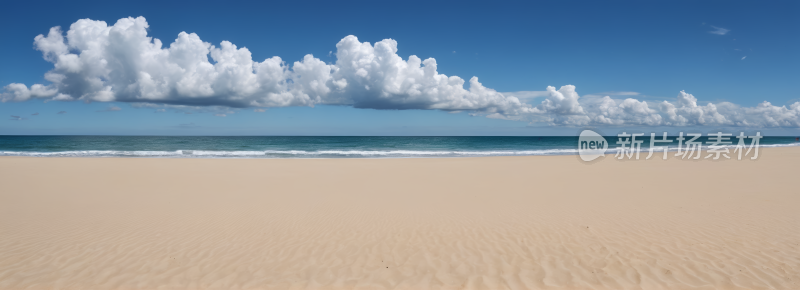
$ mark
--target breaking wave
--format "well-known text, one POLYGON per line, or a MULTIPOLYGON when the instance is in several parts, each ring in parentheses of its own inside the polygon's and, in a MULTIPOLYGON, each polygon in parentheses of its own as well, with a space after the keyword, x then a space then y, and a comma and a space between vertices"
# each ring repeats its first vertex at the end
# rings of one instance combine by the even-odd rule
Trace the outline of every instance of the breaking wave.
POLYGON ((288 150, 241 151, 180 150, 172 151, 126 151, 104 150, 91 150, 47 152, 0 151, 0 156, 24 156, 47 157, 166 157, 189 158, 399 158, 422 157, 467 157, 490 156, 524 156, 547 155, 570 155, 577 154, 577 149, 547 149, 545 150, 503 151, 426 151, 404 150, 325 150, 314 151, 288 150))

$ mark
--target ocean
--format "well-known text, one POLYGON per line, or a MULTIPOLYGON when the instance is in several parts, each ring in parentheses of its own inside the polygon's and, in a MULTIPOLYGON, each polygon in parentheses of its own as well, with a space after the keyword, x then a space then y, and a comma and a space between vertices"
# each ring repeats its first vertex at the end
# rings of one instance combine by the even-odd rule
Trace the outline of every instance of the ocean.
MULTIPOLYGON (((366 137, 326 136, 322 137, 304 136, 0 136, 0 156, 81 157, 154 157, 177 158, 389 158, 444 157, 509 156, 551 155, 573 155, 578 153, 578 137, 558 137, 552 136, 532 137, 366 137)), ((760 147, 799 146, 800 142, 796 137, 770 137, 760 139, 760 147)), ((609 146, 609 153, 614 153, 618 136, 606 136, 609 146)), ((643 150, 649 148, 649 135, 642 145, 643 150)), ((708 138, 704 136, 698 140, 706 144, 708 138)), ((668 146, 678 146, 676 141, 668 146)), ((739 140, 732 138, 734 144, 739 140)), ((675 136, 668 137, 674 140, 675 136)))

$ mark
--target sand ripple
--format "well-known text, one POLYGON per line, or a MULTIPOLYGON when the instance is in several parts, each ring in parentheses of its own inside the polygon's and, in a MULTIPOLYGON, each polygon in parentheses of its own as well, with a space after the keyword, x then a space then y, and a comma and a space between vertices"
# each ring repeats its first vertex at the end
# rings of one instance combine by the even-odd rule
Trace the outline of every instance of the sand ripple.
POLYGON ((388 160, 223 160, 0 158, 0 289, 800 289, 800 198, 788 181, 795 177, 774 169, 787 160, 800 162, 800 151, 794 148, 769 151, 784 152, 781 159, 765 157, 757 162, 603 162, 588 166, 575 161, 573 156, 537 157, 388 160))

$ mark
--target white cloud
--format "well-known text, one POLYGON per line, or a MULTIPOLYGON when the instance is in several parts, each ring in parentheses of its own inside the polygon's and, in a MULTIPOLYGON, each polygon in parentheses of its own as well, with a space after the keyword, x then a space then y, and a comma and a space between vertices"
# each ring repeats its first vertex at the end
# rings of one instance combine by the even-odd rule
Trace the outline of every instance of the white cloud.
POLYGON ((555 87, 549 86, 546 88, 549 95, 540 105, 536 107, 535 112, 548 112, 560 114, 569 114, 567 115, 583 114, 584 112, 578 101, 579 97, 573 85, 567 85, 562 87, 556 92, 555 87))
POLYGON ((222 114, 231 114, 235 113, 232 108, 223 106, 199 106, 177 105, 164 104, 146 103, 131 103, 130 106, 138 109, 143 108, 150 109, 154 109, 158 112, 165 112, 169 110, 173 111, 177 113, 183 113, 190 114, 195 113, 222 114))
MULTIPOLYGON (((182 32, 166 47, 160 40, 147 36, 148 22, 142 17, 121 19, 111 26, 102 21, 83 19, 72 24, 66 34, 58 27, 51 28, 47 35, 38 35, 33 44, 54 67, 44 75, 50 85, 36 84, 31 86, 15 83, 5 86, 0 98, 3 102, 42 99, 46 101, 129 102, 135 107, 168 108, 188 114, 195 111, 206 112, 219 116, 232 114, 231 108, 252 108, 257 111, 270 107, 329 105, 345 105, 357 108, 386 109, 419 109, 461 112, 492 118, 537 122, 569 126, 603 125, 694 126, 716 125, 735 126, 799 126, 800 104, 778 107, 766 102, 750 109, 729 103, 698 105, 695 96, 681 92, 675 102, 647 102, 632 98, 620 99, 611 97, 637 97, 638 92, 610 92, 600 95, 579 96, 574 86, 549 87, 544 91, 526 91, 502 93, 483 86, 475 76, 466 81, 459 77, 440 74, 434 58, 422 59, 413 54, 404 60, 399 54, 396 40, 386 39, 373 44, 362 42, 352 35, 344 37, 329 54, 336 57, 335 63, 326 63, 310 54, 291 64, 276 56, 255 62, 249 50, 224 40, 217 46, 202 41, 197 34, 182 32), (546 98, 535 106, 522 101, 541 97, 546 98)), ((713 34, 725 35, 729 30, 713 26, 713 34)))
POLYGON ((30 89, 23 84, 17 83, 12 83, 4 87, 5 91, 4 93, 0 94, 0 100, 5 101, 26 101, 31 98, 46 98, 56 96, 57 90, 53 88, 44 86, 40 84, 34 84, 30 89))
POLYGON ((475 76, 469 80, 469 89, 464 89, 465 81, 457 76, 448 76, 438 73, 436 60, 432 58, 423 60, 413 54, 405 61, 397 53, 397 42, 391 39, 383 40, 374 44, 359 42, 355 36, 347 36, 337 44, 337 59, 332 77, 335 80, 331 95, 326 99, 326 103, 351 105, 357 108, 390 109, 420 109, 467 110, 489 114, 498 113, 506 115, 515 115, 532 111, 530 106, 519 101, 516 97, 506 96, 492 89, 484 87, 475 76))
POLYGON ((745 56, 740 59, 743 60, 747 57, 745 56))
POLYGON ((201 126, 194 124, 196 123, 183 123, 185 124, 180 124, 176 126, 173 127, 175 127, 189 129, 198 128, 201 126))
POLYGON ((526 100, 541 97, 546 97, 550 95, 551 94, 547 91, 517 91, 515 92, 503 92, 501 93, 505 96, 510 96, 515 97, 521 100, 526 100))
POLYGON ((637 96, 641 94, 637 92, 627 91, 613 91, 611 92, 607 92, 599 93, 599 95, 619 96, 637 96))
POLYGON ((576 93, 573 85, 562 86, 557 92, 554 87, 547 87, 551 95, 534 109, 534 121, 549 123, 553 125, 570 126, 601 125, 620 126, 624 125, 649 126, 731 126, 754 127, 800 127, 800 102, 796 102, 788 107, 784 106, 774 106, 768 102, 764 102, 755 107, 743 107, 727 102, 715 104, 698 105, 697 100, 694 96, 683 91, 679 93, 675 102, 664 101, 655 103, 650 103, 631 98, 623 99, 614 99, 609 96, 582 98, 576 93))
POLYGON ((81 19, 71 25, 65 36, 59 27, 51 28, 47 36, 38 35, 33 44, 54 67, 44 77, 51 85, 36 84, 30 87, 17 83, 8 84, 0 97, 1 101, 23 101, 35 98, 63 101, 75 100, 108 102, 112 101, 195 106, 261 107, 310 106, 318 104, 332 104, 351 105, 359 108, 467 110, 484 113, 520 114, 530 110, 529 106, 483 86, 475 77, 469 80, 469 89, 464 89, 464 79, 438 74, 436 60, 431 58, 424 60, 412 55, 405 61, 397 53, 397 42, 390 38, 376 43, 361 42, 354 36, 347 36, 336 45, 336 63, 328 64, 310 55, 290 64, 276 56, 259 62, 253 60, 249 50, 224 40, 218 47, 202 41, 197 34, 181 32, 173 42, 164 48, 161 41, 146 35, 149 25, 143 17, 121 19, 111 26, 103 21, 81 19))
POLYGON ((713 30, 708 33, 719 35, 723 35, 727 34, 730 30, 724 28, 718 27, 712 25, 710 26, 715 29, 713 30))
POLYGON ((96 111, 99 112, 106 112, 121 111, 121 108, 120 108, 116 106, 110 106, 105 109, 96 111))

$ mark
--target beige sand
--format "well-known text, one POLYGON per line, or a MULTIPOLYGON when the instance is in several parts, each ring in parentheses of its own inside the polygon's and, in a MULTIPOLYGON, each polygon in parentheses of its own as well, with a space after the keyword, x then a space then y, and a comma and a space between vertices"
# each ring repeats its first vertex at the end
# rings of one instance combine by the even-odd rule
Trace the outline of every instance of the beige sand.
POLYGON ((0 289, 488 289, 800 289, 800 198, 799 181, 800 148, 764 148, 758 161, 615 161, 608 158, 587 166, 575 156, 414 159, 321 159, 313 160, 90 158, 0 158, 0 289))

